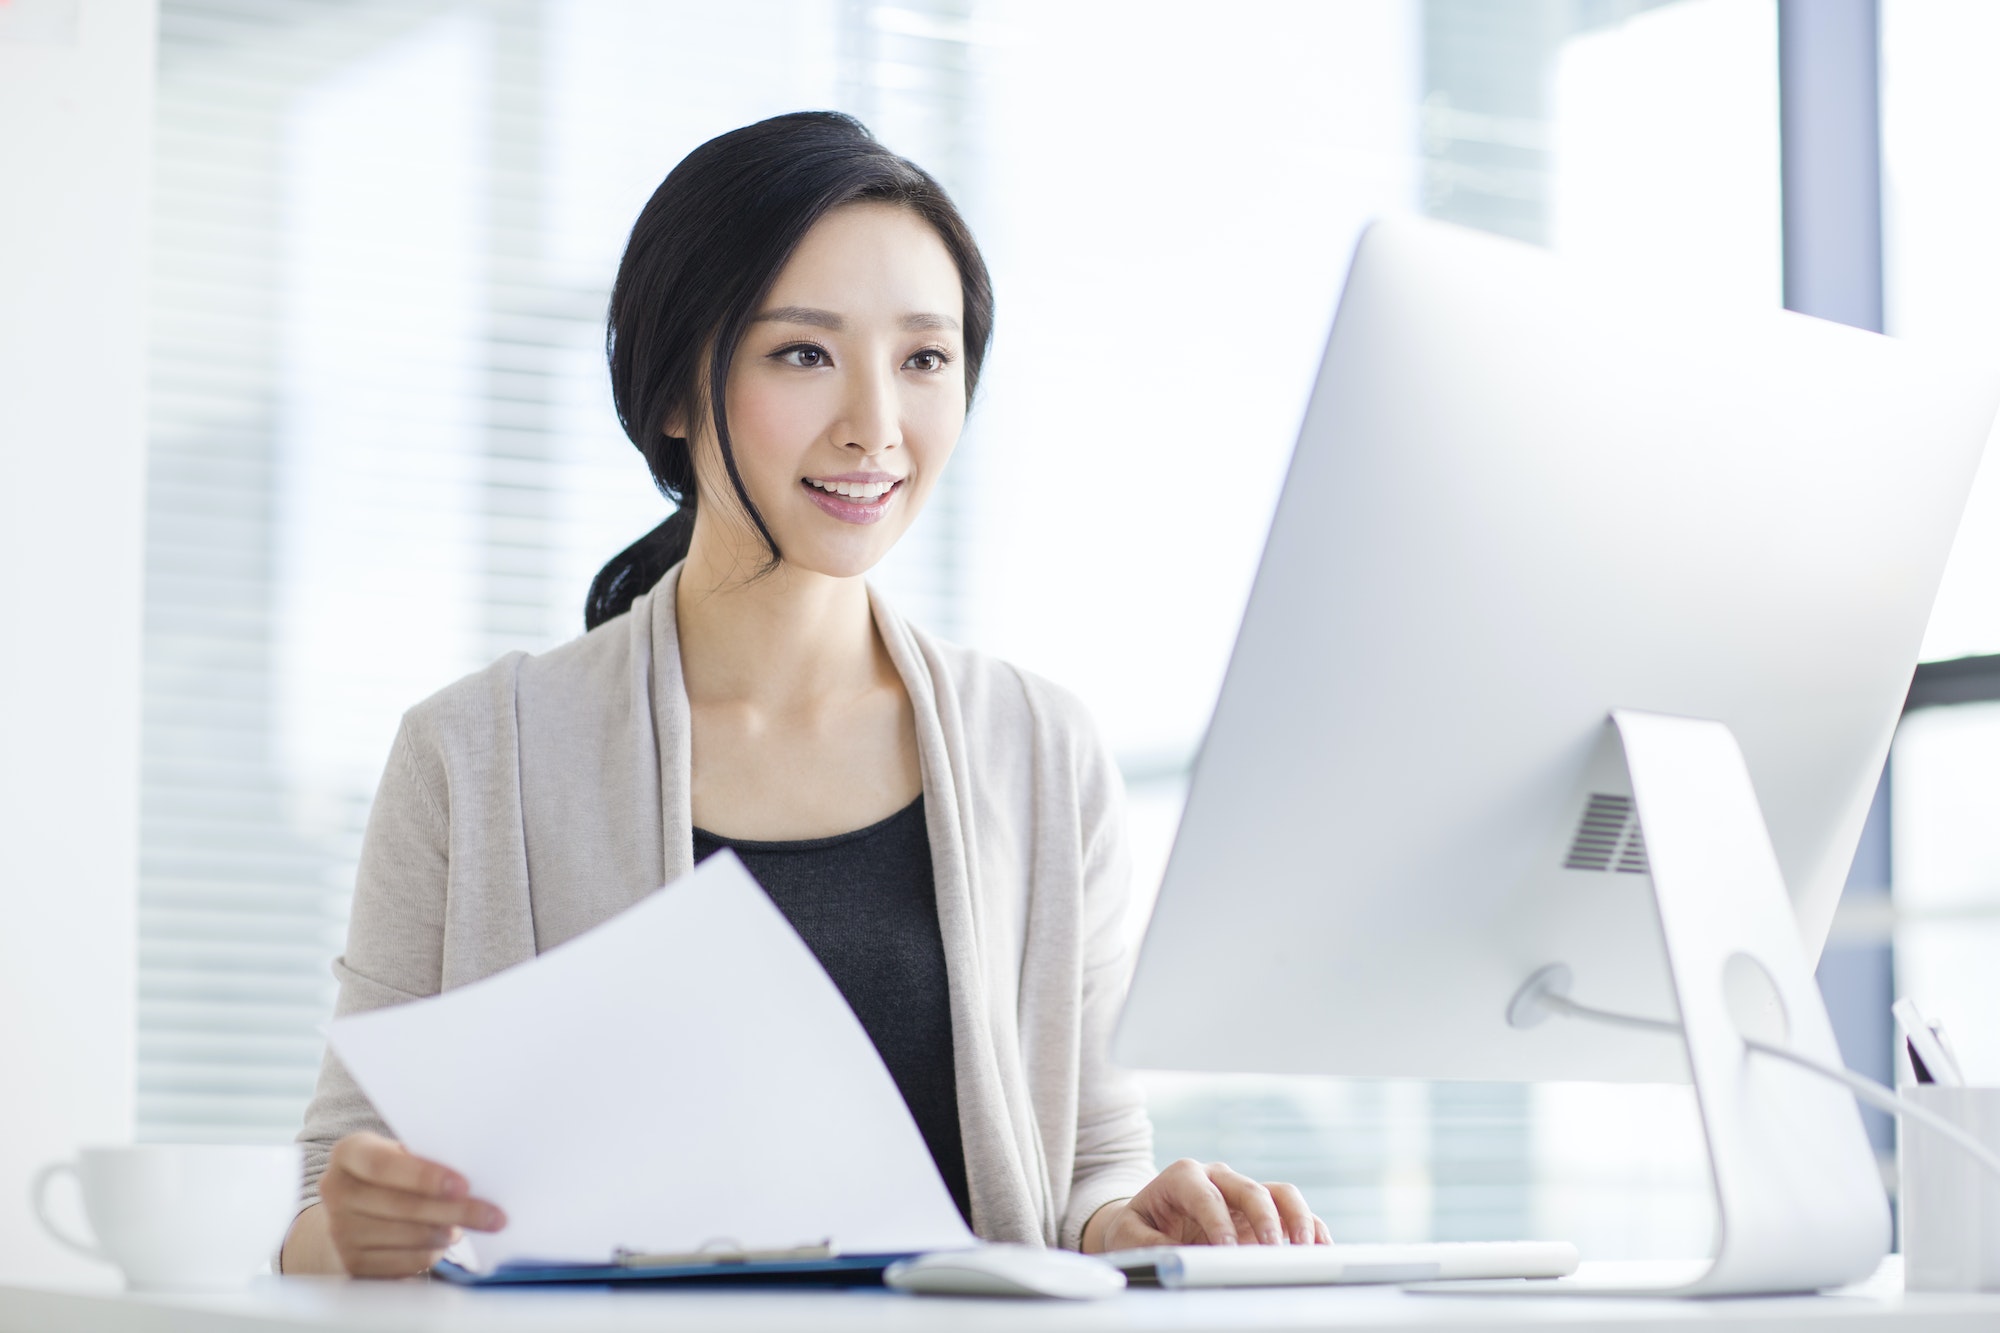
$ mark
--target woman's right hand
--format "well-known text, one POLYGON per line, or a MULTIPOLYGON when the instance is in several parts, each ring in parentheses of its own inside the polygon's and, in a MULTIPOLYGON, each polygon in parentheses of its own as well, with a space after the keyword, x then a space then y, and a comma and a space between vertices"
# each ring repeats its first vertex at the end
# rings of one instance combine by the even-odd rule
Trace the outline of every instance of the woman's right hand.
POLYGON ((337 1141, 319 1185, 324 1233, 345 1272, 356 1277, 404 1277, 426 1272, 465 1229, 490 1232, 504 1228, 507 1219, 498 1207, 470 1196, 466 1178, 442 1165, 416 1156, 397 1142, 373 1133, 359 1132, 337 1141))

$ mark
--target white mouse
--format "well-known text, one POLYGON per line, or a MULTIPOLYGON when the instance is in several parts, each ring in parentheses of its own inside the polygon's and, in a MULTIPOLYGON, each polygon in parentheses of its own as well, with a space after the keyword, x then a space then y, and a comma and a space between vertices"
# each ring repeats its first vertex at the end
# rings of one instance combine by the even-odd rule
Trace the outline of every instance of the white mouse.
POLYGON ((1115 1295, 1127 1285, 1124 1273, 1099 1259, 1066 1250, 996 1243, 969 1249, 934 1252, 895 1262, 884 1273, 884 1282, 891 1287, 916 1293, 1021 1297, 1049 1297, 1079 1300, 1097 1299, 1115 1295))

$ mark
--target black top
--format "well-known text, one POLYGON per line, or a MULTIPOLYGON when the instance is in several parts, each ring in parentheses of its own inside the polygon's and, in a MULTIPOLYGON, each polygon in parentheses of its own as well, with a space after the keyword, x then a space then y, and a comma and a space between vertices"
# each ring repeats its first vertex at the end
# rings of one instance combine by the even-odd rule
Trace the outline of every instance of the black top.
POLYGON ((809 840, 766 842, 724 838, 698 828, 693 833, 695 861, 700 862, 724 847, 731 847, 806 943, 858 1017, 900 1091, 958 1209, 970 1225, 969 1193, 957 1104, 949 990, 922 797, 880 823, 845 834, 809 840))

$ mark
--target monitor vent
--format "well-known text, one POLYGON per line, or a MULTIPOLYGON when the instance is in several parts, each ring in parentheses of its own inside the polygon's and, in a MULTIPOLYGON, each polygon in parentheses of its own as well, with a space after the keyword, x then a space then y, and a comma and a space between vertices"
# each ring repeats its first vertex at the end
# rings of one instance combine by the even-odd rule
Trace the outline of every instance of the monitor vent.
POLYGON ((1564 862, 1564 869, 1587 871, 1650 874, 1642 835, 1631 797, 1623 795, 1593 793, 1589 797, 1579 826, 1564 862))
POLYGON ((1630 824, 1624 845, 1620 851, 1615 868, 1618 873, 1629 874, 1651 874, 1642 830, 1635 814, 1630 824))

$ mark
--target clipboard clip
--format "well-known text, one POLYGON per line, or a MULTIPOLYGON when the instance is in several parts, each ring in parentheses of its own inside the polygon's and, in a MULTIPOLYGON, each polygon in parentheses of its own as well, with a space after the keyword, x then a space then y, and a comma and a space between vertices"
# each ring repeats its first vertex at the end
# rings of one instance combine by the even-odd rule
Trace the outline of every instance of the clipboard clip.
POLYGON ((733 1239, 724 1238, 708 1242, 696 1251, 672 1253, 646 1252, 619 1247, 613 1251, 613 1263, 620 1267, 655 1268, 745 1264, 828 1259, 836 1257, 837 1252, 831 1239, 790 1247, 766 1249, 746 1249, 733 1239))

